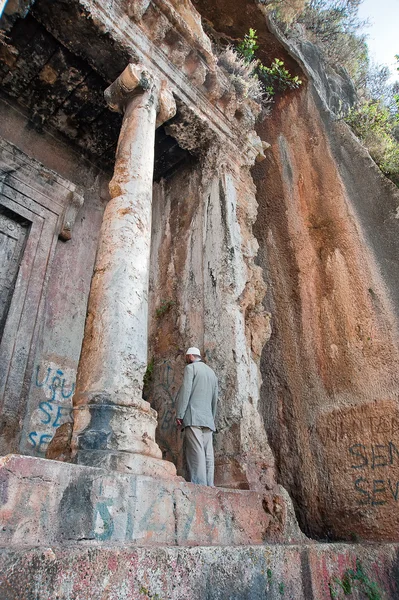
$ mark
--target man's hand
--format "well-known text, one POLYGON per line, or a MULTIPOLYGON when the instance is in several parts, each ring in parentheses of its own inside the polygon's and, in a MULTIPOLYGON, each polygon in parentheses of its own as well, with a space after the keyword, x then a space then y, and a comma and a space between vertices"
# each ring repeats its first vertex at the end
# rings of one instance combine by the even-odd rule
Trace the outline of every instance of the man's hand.
POLYGON ((182 419, 180 419, 176 418, 176 423, 177 427, 181 427, 183 423, 182 419))

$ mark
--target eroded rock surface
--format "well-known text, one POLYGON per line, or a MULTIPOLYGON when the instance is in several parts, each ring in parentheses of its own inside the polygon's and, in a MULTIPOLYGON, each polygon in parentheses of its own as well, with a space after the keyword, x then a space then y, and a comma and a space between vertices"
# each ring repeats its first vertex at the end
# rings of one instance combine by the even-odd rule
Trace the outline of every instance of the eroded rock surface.
POLYGON ((328 103, 329 87, 324 88, 324 100, 310 83, 291 96, 282 98, 276 104, 273 118, 264 121, 258 131, 273 144, 265 162, 255 168, 254 175, 258 190, 259 214, 255 229, 260 246, 259 260, 269 285, 267 307, 273 315, 271 340, 264 348, 262 363, 263 384, 261 405, 267 429, 277 460, 280 479, 293 495, 297 512, 306 531, 313 535, 336 538, 397 539, 397 526, 392 526, 397 512, 399 473, 397 419, 398 380, 397 278, 398 222, 395 218, 399 195, 394 186, 387 181, 344 123, 335 122, 328 103))
POLYGON ((125 600, 141 596, 165 598, 169 600, 192 600, 197 597, 212 600, 257 600, 285 598, 292 600, 324 600, 342 592, 342 586, 351 587, 351 595, 367 597, 374 593, 387 600, 395 600, 398 596, 398 546, 393 544, 363 547, 357 545, 321 544, 316 546, 293 546, 269 545, 262 547, 230 548, 118 548, 109 546, 98 549, 49 547, 27 550, 0 550, 0 564, 4 577, 0 583, 2 598, 15 598, 15 592, 21 596, 34 583, 36 592, 44 597, 70 597, 86 600, 97 597, 114 598, 125 600), (358 580, 348 579, 348 572, 357 574, 358 580))
POLYGON ((0 546, 13 546, 36 547, 50 545, 77 544, 83 541, 95 546, 111 543, 116 545, 137 544, 144 546, 196 546, 200 545, 237 546, 275 542, 302 542, 301 533, 293 527, 292 517, 287 512, 281 497, 270 491, 229 490, 196 485, 184 482, 181 478, 161 478, 114 473, 102 469, 42 459, 9 455, 0 460, 1 519, 3 524, 0 536, 0 546))

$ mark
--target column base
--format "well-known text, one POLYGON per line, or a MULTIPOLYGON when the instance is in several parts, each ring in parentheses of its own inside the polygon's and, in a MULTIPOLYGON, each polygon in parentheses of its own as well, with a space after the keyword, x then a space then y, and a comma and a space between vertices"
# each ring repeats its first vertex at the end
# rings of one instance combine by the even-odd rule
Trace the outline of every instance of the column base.
POLYGON ((177 478, 176 469, 175 465, 171 462, 165 460, 139 454, 121 451, 99 450, 79 450, 74 461, 76 464, 101 468, 111 471, 115 471, 135 475, 140 475, 156 477, 161 477, 170 479, 177 478))
POLYGON ((162 453, 155 440, 155 431, 157 424, 156 413, 147 402, 141 401, 141 405, 124 405, 110 404, 108 395, 104 394, 90 399, 104 399, 107 403, 91 404, 80 406, 74 408, 74 426, 72 440, 72 460, 77 464, 103 468, 107 470, 138 475, 172 478, 176 477, 176 469, 173 463, 162 459, 162 453))

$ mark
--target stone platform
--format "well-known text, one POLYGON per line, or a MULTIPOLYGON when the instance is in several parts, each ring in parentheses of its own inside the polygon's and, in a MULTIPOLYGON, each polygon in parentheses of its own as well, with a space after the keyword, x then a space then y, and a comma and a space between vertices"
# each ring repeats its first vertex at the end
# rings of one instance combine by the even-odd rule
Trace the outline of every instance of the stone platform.
POLYGON ((177 477, 171 480, 106 471, 98 468, 18 455, 10 455, 0 459, 0 547, 9 545, 38 546, 82 542, 98 545, 105 543, 156 546, 226 545, 231 546, 262 544, 266 541, 286 541, 284 530, 283 499, 279 496, 266 497, 254 491, 211 488, 190 484, 177 477))
POLYGON ((272 498, 253 491, 210 488, 193 485, 176 478, 172 480, 107 472, 102 469, 10 454, 0 460, 0 600, 259 600, 263 599, 322 600, 347 597, 360 600, 391 600, 399 598, 399 544, 348 544, 286 543, 307 538, 289 524, 287 514, 278 530, 271 503, 283 500, 280 495, 272 498))
POLYGON ((24 549, 0 550, 0 600, 266 600, 329 600, 333 599, 364 600, 393 600, 399 598, 399 544, 368 545, 320 544, 298 546, 271 545, 242 547, 154 548, 94 546, 90 544, 86 547, 82 544, 24 549), (344 594, 343 585, 348 593, 344 594))

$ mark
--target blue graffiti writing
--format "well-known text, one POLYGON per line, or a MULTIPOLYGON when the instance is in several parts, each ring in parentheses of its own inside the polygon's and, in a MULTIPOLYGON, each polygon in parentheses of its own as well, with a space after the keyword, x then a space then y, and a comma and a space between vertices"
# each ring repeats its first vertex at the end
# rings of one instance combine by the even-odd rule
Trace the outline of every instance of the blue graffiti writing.
POLYGON ((162 518, 156 518, 157 512, 162 504, 161 502, 166 493, 166 490, 162 489, 155 498, 150 504, 147 510, 140 520, 139 526, 139 530, 143 530, 157 532, 161 532, 166 529, 166 525, 162 518))
POLYGON ((39 405, 39 410, 43 412, 46 418, 41 419, 41 423, 46 424, 51 424, 52 427, 57 428, 62 424, 60 419, 64 416, 69 416, 71 411, 70 407, 62 406, 56 406, 49 402, 41 402, 39 405), (55 419, 52 421, 53 417, 55 419))
MULTIPOLYGON (((43 431, 29 431, 28 438, 30 444, 37 454, 44 454, 48 445, 54 434, 55 429, 70 419, 71 411, 71 401, 75 388, 75 382, 67 380, 63 370, 57 367, 42 365, 37 365, 36 370, 35 384, 37 388, 42 389, 46 397, 38 406, 38 416, 41 424, 45 426, 43 431)), ((37 428, 36 421, 33 427, 37 428)))
POLYGON ((51 391, 51 401, 53 402, 57 400, 57 391, 58 393, 59 399, 68 399, 73 395, 75 388, 75 383, 68 384, 63 376, 64 372, 58 368, 50 379, 50 375, 52 371, 51 367, 47 367, 47 372, 44 378, 40 382, 39 379, 40 364, 36 368, 36 387, 45 388, 45 387, 51 391))
POLYGON ((40 368, 39 364, 36 369, 36 386, 39 387, 43 387, 47 384, 51 370, 50 366, 47 370, 47 374, 44 380, 40 383, 39 384, 38 377, 40 368))
POLYGON ((37 431, 33 431, 29 433, 28 437, 34 449, 35 448, 36 448, 38 452, 44 453, 46 450, 49 443, 52 438, 52 436, 48 434, 42 434, 35 432, 37 431), (38 441, 35 439, 38 438, 38 441))
POLYGON ((112 517, 108 508, 113 505, 113 499, 109 498, 96 504, 95 519, 97 514, 100 516, 103 522, 103 532, 99 533, 95 531, 94 534, 97 540, 101 541, 105 541, 111 538, 114 531, 114 522, 112 517))

